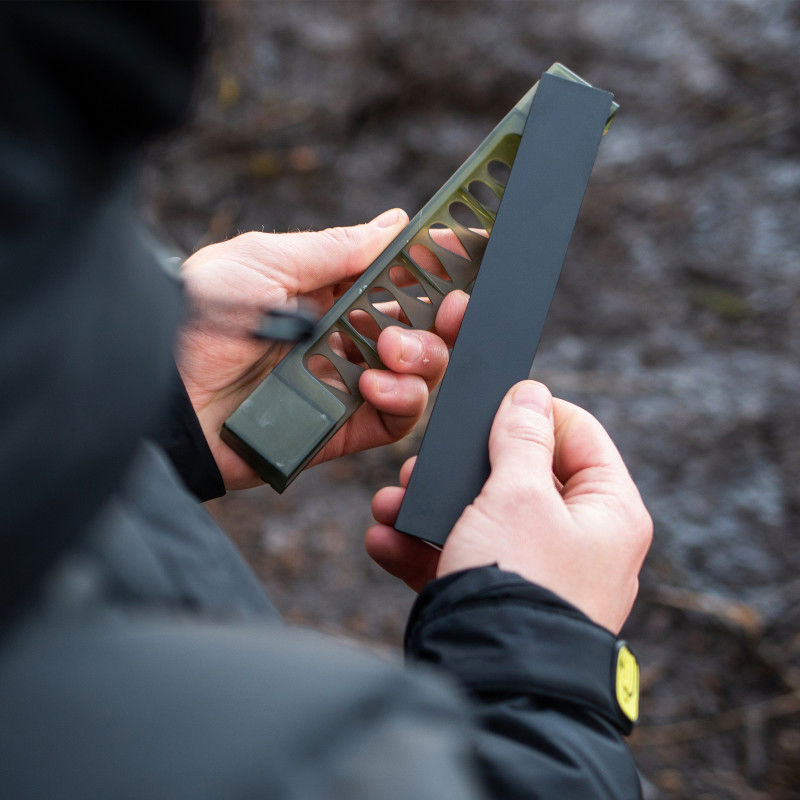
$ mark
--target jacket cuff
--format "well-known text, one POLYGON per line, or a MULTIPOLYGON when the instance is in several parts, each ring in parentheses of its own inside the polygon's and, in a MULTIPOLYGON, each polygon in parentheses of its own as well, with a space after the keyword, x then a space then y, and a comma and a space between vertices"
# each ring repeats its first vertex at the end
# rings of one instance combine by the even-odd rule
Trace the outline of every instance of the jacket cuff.
POLYGON ((623 643, 576 608, 549 591, 497 566, 486 566, 453 574, 427 584, 412 609, 405 635, 405 652, 408 659, 440 665, 453 675, 473 694, 519 693, 590 708, 608 719, 625 735, 631 732, 634 723, 622 710, 617 700, 618 653, 623 643))
POLYGON ((160 424, 152 437, 153 441, 161 447, 167 455, 186 486, 201 502, 223 496, 226 492, 223 480, 179 373, 176 367, 169 401, 169 405, 160 424))

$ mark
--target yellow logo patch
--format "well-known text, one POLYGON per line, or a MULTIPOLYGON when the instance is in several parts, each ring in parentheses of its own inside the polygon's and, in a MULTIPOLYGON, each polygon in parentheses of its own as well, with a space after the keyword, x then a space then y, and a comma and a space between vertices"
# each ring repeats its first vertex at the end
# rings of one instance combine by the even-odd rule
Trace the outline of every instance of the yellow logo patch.
POLYGON ((639 715, 639 692, 640 672, 638 662, 633 654, 626 645, 622 644, 619 648, 617 655, 616 672, 616 698, 619 706, 625 716, 632 722, 636 722, 639 715))

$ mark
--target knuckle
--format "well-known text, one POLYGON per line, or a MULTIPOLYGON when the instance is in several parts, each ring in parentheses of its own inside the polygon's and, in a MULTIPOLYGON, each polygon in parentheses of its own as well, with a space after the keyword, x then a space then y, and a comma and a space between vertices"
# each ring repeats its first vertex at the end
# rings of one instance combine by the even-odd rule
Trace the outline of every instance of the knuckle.
POLYGON ((540 488, 535 482, 524 479, 528 476, 522 476, 521 480, 509 487, 506 493, 506 503, 511 507, 520 510, 524 510, 535 504, 541 494, 540 488))
POLYGON ((576 420, 577 419, 592 427, 605 431, 605 429, 601 422, 589 411, 583 407, 575 405, 572 410, 572 414, 576 420))
POLYGON ((354 228, 350 227, 340 227, 328 228, 322 231, 320 235, 330 242, 335 247, 349 249, 351 248, 356 249, 360 247, 360 242, 354 228))
POLYGON ((633 509, 628 508, 627 519, 628 540, 635 555, 640 561, 649 550, 653 539, 653 524, 651 516, 640 500, 633 509))
POLYGON ((515 415, 506 422, 505 429, 507 434, 512 438, 531 446, 546 449, 551 451, 554 446, 554 434, 551 425, 546 424, 546 418, 541 417, 541 424, 520 417, 520 415, 515 415))
POLYGON ((635 603, 639 593, 640 586, 640 582, 638 576, 635 576, 631 583, 630 594, 629 609, 632 608, 635 603))
POLYGON ((654 530, 654 524, 651 516, 642 503, 639 513, 637 527, 639 534, 639 541, 645 550, 648 550, 653 540, 654 530))
POLYGON ((574 431, 579 431, 581 436, 594 441, 601 441, 610 437, 604 426, 596 417, 583 407, 572 404, 568 404, 568 412, 559 422, 558 426, 562 435, 574 435, 574 431))
POLYGON ((502 514, 498 514, 497 496, 483 490, 471 504, 467 506, 459 519, 460 524, 463 520, 464 525, 476 531, 486 532, 496 528, 505 529, 508 525, 508 520, 504 518, 502 514))
POLYGON ((484 501, 492 508, 502 509, 504 514, 510 516, 523 512, 530 506, 536 503, 541 493, 537 484, 524 471, 513 480, 506 479, 502 480, 489 480, 486 485, 484 501))
POLYGON ((255 231, 249 231, 235 236, 235 241, 238 247, 246 251, 250 251, 258 248, 263 245, 266 234, 255 231))

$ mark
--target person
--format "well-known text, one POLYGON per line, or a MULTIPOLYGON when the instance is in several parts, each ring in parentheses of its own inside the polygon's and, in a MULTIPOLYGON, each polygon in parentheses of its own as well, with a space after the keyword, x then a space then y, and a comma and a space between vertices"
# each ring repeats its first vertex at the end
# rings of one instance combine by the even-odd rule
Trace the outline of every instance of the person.
MULTIPOLYGON (((3 117, 0 162, 2 209, 2 454, 0 458, 0 759, 4 797, 256 797, 319 798, 638 797, 640 782, 624 739, 632 720, 612 689, 619 630, 630 611, 651 533, 650 519, 615 447, 596 419, 529 380, 512 388, 498 410, 490 438, 491 475, 440 554, 392 527, 413 462, 401 469, 400 485, 378 491, 366 543, 372 558, 420 592, 409 619, 405 640, 406 667, 281 621, 252 572, 197 500, 257 482, 255 474, 218 439, 221 422, 271 362, 264 345, 181 322, 179 287, 161 270, 138 225, 133 181, 143 142, 177 123, 188 102, 201 34, 201 11, 189 4, 88 4, 5 4, 0 9, 3 117), (178 375, 171 353, 177 335, 178 375)), ((308 233, 244 235, 197 251, 183 267, 189 291, 231 302, 257 296, 268 306, 309 297, 324 305, 402 229, 407 217, 396 209, 367 224, 308 233)), ((454 293, 441 305, 434 332, 384 330, 377 345, 387 371, 365 370, 359 386, 367 402, 319 456, 324 459, 394 440, 411 429, 444 369, 467 299, 454 293)))

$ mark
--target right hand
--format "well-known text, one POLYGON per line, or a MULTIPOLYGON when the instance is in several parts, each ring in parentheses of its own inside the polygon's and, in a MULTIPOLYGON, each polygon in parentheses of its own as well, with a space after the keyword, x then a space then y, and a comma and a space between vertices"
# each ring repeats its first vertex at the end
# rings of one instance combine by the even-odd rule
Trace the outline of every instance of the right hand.
POLYGON ((371 508, 378 523, 367 530, 366 549, 379 564, 418 591, 428 580, 465 569, 494 563, 558 594, 605 628, 617 634, 629 614, 638 591, 638 574, 652 539, 652 521, 616 447, 599 422, 585 410, 563 400, 553 399, 546 387, 533 381, 520 382, 509 391, 496 414, 489 441, 491 473, 479 496, 465 509, 440 553, 419 540, 400 534, 393 527, 413 466, 413 458, 401 468, 401 487, 386 487, 376 494, 371 508))

